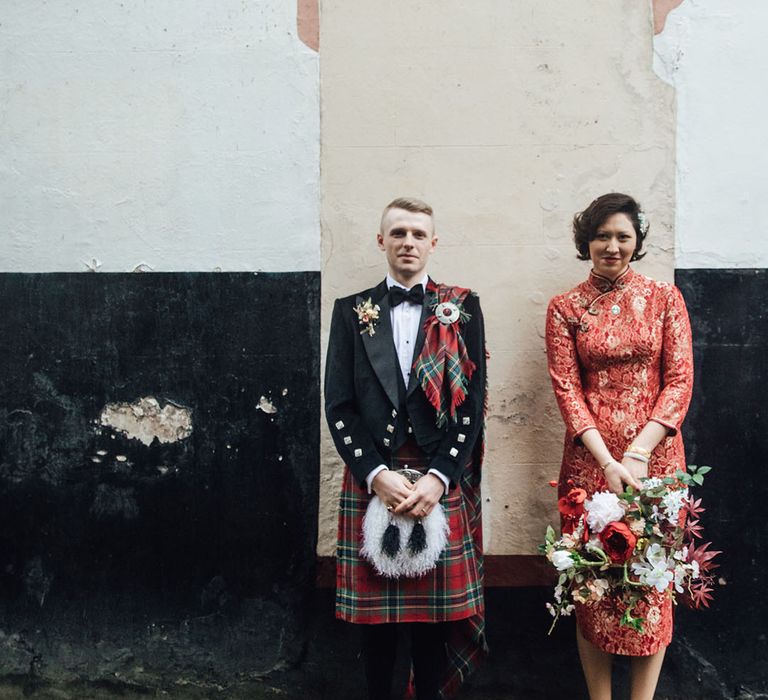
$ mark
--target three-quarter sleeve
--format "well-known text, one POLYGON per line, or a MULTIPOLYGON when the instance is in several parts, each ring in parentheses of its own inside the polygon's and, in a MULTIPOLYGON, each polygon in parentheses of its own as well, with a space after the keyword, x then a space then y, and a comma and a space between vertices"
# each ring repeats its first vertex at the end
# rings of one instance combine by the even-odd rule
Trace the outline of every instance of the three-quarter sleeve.
POLYGON ((663 324, 662 337, 662 388, 651 413, 651 419, 667 427, 671 434, 677 433, 684 419, 691 399, 693 380, 693 364, 691 330, 687 310, 681 294, 676 287, 668 285, 669 290, 663 324))
POLYGON ((553 299, 548 306, 545 333, 548 367, 557 403, 566 426, 567 435, 574 441, 578 441, 581 435, 587 430, 595 427, 595 421, 586 403, 582 387, 580 368, 574 338, 564 315, 556 306, 553 299))

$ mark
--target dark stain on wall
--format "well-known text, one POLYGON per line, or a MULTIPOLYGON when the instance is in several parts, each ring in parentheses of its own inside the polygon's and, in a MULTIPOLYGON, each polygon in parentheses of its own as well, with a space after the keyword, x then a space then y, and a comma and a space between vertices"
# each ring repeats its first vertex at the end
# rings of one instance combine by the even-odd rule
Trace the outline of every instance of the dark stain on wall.
POLYGON ((156 687, 167 683, 214 684, 294 663, 303 654, 308 597, 313 592, 319 463, 319 273, 153 273, 149 274, 0 274, 0 617, 0 677, 104 679, 129 686, 156 687), (190 412, 191 434, 148 445, 99 422, 105 405, 116 402, 130 404, 146 397, 190 412))

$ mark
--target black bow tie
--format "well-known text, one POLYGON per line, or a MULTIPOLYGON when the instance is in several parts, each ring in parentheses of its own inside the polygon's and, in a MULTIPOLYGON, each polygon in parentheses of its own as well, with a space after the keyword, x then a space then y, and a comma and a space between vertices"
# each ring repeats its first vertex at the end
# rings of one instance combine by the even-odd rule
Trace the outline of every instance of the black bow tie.
POLYGON ((389 290, 389 301, 392 308, 396 307, 404 301, 407 301, 415 304, 422 305, 424 298, 424 288, 420 283, 408 290, 398 286, 392 286, 389 290))

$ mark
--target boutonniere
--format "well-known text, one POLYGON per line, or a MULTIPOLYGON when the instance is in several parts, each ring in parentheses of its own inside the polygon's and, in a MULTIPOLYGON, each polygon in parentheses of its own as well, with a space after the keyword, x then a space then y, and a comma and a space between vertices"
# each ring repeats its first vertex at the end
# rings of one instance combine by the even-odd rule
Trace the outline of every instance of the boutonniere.
POLYGON ((379 319, 380 308, 378 304, 373 304, 370 297, 353 308, 358 317, 359 324, 363 327, 360 333, 368 333, 369 337, 375 335, 375 326, 379 319))
POLYGON ((450 325, 460 321, 464 323, 470 319, 471 315, 465 312, 461 304, 446 301, 446 302, 437 303, 433 308, 436 317, 439 322, 444 325, 450 325))

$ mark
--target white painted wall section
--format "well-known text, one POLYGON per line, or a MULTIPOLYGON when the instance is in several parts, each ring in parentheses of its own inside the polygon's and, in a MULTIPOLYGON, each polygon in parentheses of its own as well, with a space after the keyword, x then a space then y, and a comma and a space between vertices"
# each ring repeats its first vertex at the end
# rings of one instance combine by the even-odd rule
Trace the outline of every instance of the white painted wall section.
POLYGON ((319 270, 319 57, 296 36, 296 2, 223 0, 213 3, 186 3, 170 0, 142 3, 5 0, 0 25, 0 271, 80 271, 92 266, 104 271, 128 271, 143 263, 153 270, 319 270))
POLYGON ((765 49, 768 23, 768 3, 763 0, 686 0, 668 16, 664 31, 654 39, 654 68, 661 77, 675 87, 677 92, 676 219, 676 268, 768 268, 768 240, 765 205, 768 200, 768 151, 765 147, 765 115, 768 110, 768 94, 765 89, 765 77, 768 73, 768 53, 765 49))

